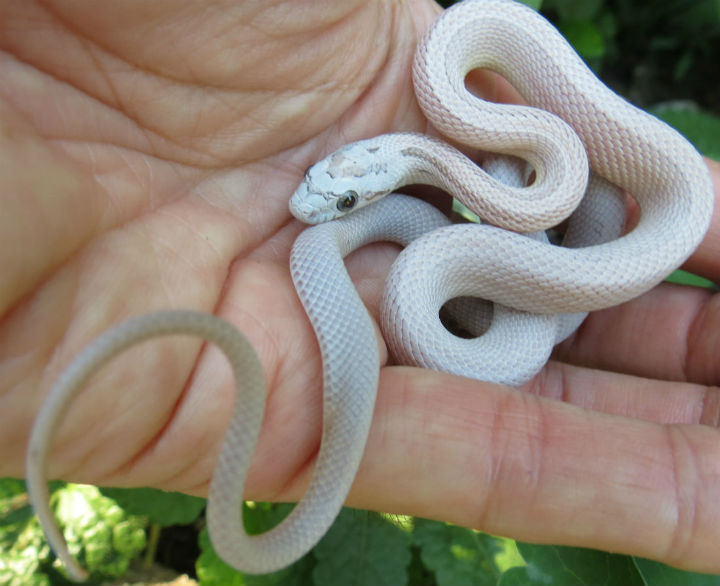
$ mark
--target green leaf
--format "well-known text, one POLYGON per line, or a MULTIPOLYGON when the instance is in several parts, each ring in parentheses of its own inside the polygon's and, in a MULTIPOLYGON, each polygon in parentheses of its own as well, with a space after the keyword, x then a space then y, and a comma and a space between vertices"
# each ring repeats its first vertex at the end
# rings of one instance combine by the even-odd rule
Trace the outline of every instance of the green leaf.
POLYGON ((144 528, 147 522, 144 517, 129 515, 119 507, 114 500, 102 495, 97 487, 86 485, 70 484, 54 492, 51 499, 54 505, 55 513, 67 542, 69 550, 81 565, 97 576, 119 576, 127 571, 130 561, 140 553, 145 546, 146 538, 144 528))
POLYGON ((558 24, 558 28, 581 56, 585 59, 595 59, 603 57, 605 53, 605 42, 602 34, 594 22, 587 21, 563 20, 558 24))
POLYGON ((245 529, 250 535, 262 533, 271 529, 276 526, 291 512, 295 505, 290 503, 249 502, 243 502, 243 521, 245 529))
POLYGON ((444 523, 422 519, 416 519, 413 535, 414 542, 420 547, 422 559, 426 567, 434 571, 438 586, 462 584, 495 584, 501 573, 496 564, 495 556, 506 553, 502 540, 471 530, 444 523))
POLYGON ((14 479, 0 479, 0 551, 8 551, 12 548, 16 548, 28 526, 34 518, 34 514, 30 506, 23 481, 14 479))
POLYGON ((650 109, 650 112, 672 126, 687 138, 702 154, 720 161, 720 117, 699 110, 691 105, 676 105, 674 106, 660 106, 650 109))
POLYGON ((410 536, 404 531, 376 513, 344 508, 327 533, 314 549, 313 553, 317 561, 313 574, 314 583, 319 586, 342 584, 348 586, 369 584, 377 586, 390 585, 400 586, 406 584, 408 579, 407 569, 411 560, 410 545, 410 536))
POLYGON ((146 541, 146 535, 144 529, 132 521, 126 519, 117 523, 112 530, 112 545, 115 550, 129 558, 131 558, 138 552, 144 548, 146 541))
POLYGON ((528 566, 512 568, 504 573, 498 583, 504 586, 516 586, 534 584, 550 584, 554 586, 575 586, 590 585, 594 586, 613 585, 644 585, 643 580, 635 566, 631 557, 587 549, 568 547, 536 545, 518 543, 518 549, 528 566))
POLYGON ((18 586, 31 585, 45 586, 52 583, 45 570, 52 557, 50 551, 38 522, 30 506, 23 480, 6 478, 0 480, 0 586, 18 586))
POLYGON ((408 567, 408 584, 415 586, 436 586, 435 573, 425 566, 421 557, 420 548, 414 545, 411 549, 411 561, 408 567))
POLYGON ((527 567, 513 567, 504 572, 497 583, 500 586, 528 586, 538 584, 552 584, 550 577, 544 577, 544 581, 536 577, 534 581, 530 578, 527 567))
POLYGON ((20 551, 14 549, 7 552, 3 551, 0 557, 0 586, 49 586, 51 582, 49 576, 41 571, 40 562, 37 556, 33 550, 27 549, 20 551))
POLYGON ((680 82, 684 78, 693 65, 694 59, 693 51, 688 50, 683 52, 677 60, 673 69, 673 81, 680 82))
POLYGON ((116 501, 128 514, 146 516, 151 523, 163 526, 178 525, 186 525, 195 521, 205 507, 205 499, 200 498, 176 492, 170 492, 149 488, 101 488, 102 494, 116 501))
POLYGON ((2 513, 4 504, 7 500, 15 496, 27 493, 26 492, 25 484, 24 480, 15 478, 0 478, 0 514, 2 513))
POLYGON ((526 563, 519 552, 517 544, 514 540, 506 538, 497 538, 496 536, 495 540, 500 549, 494 556, 494 562, 500 572, 504 572, 513 567, 521 567, 526 565, 526 563))
POLYGON ((666 278, 667 282, 704 288, 716 289, 716 285, 712 281, 682 270, 676 270, 666 278))
POLYGON ((720 585, 720 575, 716 575, 704 574, 682 571, 657 562, 641 558, 634 558, 634 563, 644 580, 644 583, 648 586, 713 586, 720 585))
POLYGON ((520 0, 522 3, 532 8, 537 11, 541 8, 542 4, 542 0, 520 0))
POLYGON ((590 21, 594 19, 603 5, 603 0, 554 0, 553 5, 557 11, 561 20, 574 21, 590 21))

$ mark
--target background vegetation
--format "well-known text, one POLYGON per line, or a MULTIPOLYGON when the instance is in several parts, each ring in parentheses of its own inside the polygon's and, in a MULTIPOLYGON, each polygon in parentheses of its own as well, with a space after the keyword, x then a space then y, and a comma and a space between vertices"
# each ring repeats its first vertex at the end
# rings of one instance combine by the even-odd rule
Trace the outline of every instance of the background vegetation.
MULTIPOLYGON (((576 548, 524 544, 432 521, 345 509, 327 535, 310 554, 286 570, 265 576, 241 575, 224 564, 213 551, 204 526, 204 499, 149 489, 100 489, 89 486, 53 483, 52 503, 74 555, 92 572, 91 583, 156 583, 173 580, 175 584, 191 583, 184 573, 206 585, 234 584, 457 585, 485 584, 702 585, 720 584, 720 577, 682 572, 648 560, 576 548)), ((614 89, 679 129, 706 155, 720 159, 720 77, 717 72, 720 41, 720 0, 537 0, 528 2, 552 19, 594 70, 614 89)), ((47 544, 29 506, 23 480, 5 479, 0 480, 0 586, 70 584, 47 544)), ((247 530, 258 532, 276 523, 292 506, 248 503, 245 511, 247 530)))

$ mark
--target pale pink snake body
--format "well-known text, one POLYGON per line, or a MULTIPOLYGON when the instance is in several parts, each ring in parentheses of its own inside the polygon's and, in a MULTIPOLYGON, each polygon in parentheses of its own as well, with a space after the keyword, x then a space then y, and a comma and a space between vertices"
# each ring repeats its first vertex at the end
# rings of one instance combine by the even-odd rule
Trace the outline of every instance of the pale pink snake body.
POLYGON ((190 312, 167 312, 142 316, 106 333, 80 355, 54 387, 35 424, 28 451, 27 468, 31 498, 55 548, 75 576, 81 577, 53 523, 44 486, 44 462, 52 433, 66 405, 91 372, 122 349, 139 340, 174 332, 205 336, 229 354, 238 382, 236 405, 210 491, 208 519, 213 545, 228 564, 255 574, 277 570, 300 558, 323 536, 342 506, 362 456, 374 405, 379 363, 373 324, 345 271, 341 258, 351 250, 373 240, 413 241, 398 258, 388 278, 382 312, 383 332, 395 356, 403 361, 510 384, 520 384, 541 368, 553 345, 582 320, 582 316, 555 316, 590 311, 626 301, 658 283, 691 254, 707 230, 712 210, 712 187, 707 169, 697 152, 673 130, 617 97, 596 79, 555 29, 532 10, 508 0, 468 0, 445 12, 419 46, 414 71, 417 97, 428 119, 443 133, 480 150, 522 158, 533 168, 535 180, 526 186, 527 171, 513 159, 497 158, 486 174, 452 147, 419 135, 386 135, 344 147, 311 168, 290 203, 293 214, 309 222, 324 221, 378 199, 405 183, 431 183, 450 191, 492 225, 453 225, 427 204, 395 195, 337 221, 304 230, 294 246, 290 265, 297 289, 319 338, 325 375, 322 444, 309 490, 287 520, 264 535, 247 537, 240 518, 243 485, 263 415, 264 395, 258 360, 240 333, 211 316, 190 312), (460 296, 474 296, 498 302, 487 334, 467 341, 451 335, 439 322, 438 311, 447 300, 460 296), (532 107, 498 105, 482 102, 464 89, 465 74, 476 66, 495 70, 510 80, 532 107), (624 206, 617 187, 631 193, 642 207, 642 219, 633 231, 621 237, 624 206), (562 247, 550 244, 542 235, 521 235, 554 226, 570 214, 581 201, 562 247), (588 159, 593 173, 587 197, 588 159))

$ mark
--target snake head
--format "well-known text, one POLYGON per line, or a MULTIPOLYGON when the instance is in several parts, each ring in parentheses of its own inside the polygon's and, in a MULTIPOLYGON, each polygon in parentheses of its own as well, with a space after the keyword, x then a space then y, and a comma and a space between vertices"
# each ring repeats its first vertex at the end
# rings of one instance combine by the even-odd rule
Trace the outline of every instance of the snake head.
POLYGON ((388 157, 383 153, 382 142, 376 138, 352 143, 341 148, 308 168, 302 181, 289 202, 290 211, 297 218, 305 223, 316 224, 341 217, 372 202, 389 193, 396 187, 397 182, 388 168, 388 157))

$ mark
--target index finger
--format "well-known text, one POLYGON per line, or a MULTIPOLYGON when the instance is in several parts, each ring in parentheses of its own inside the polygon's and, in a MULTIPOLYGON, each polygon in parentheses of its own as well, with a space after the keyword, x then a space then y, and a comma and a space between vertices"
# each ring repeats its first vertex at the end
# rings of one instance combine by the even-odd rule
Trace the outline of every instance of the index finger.
POLYGON ((720 283, 720 163, 710 159, 706 160, 713 182, 715 194, 715 204, 712 219, 708 232, 699 247, 682 268, 711 280, 715 283, 720 283))
MULTIPOLYGON (((720 507, 716 493, 720 480, 720 432, 712 427, 685 423, 666 424, 589 410, 520 391, 420 369, 395 367, 383 369, 378 403, 364 459, 349 498, 351 505, 439 519, 526 541, 590 547, 646 557, 701 572, 720 572, 717 545, 720 541, 720 507)), ((540 384, 565 388, 540 390, 544 394, 570 393, 588 377, 586 370, 564 366, 562 375, 540 380, 540 384)), ((607 373, 618 390, 650 383, 636 377, 607 373)))

